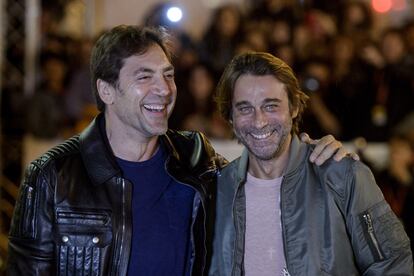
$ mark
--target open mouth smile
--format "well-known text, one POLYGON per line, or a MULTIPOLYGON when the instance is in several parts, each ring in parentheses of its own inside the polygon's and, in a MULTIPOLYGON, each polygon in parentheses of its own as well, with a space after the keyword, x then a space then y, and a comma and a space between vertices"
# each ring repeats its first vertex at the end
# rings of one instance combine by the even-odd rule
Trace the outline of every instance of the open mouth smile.
POLYGON ((166 105, 149 104, 145 104, 144 107, 147 110, 151 112, 161 112, 165 110, 166 109, 166 105))
POLYGON ((250 134, 253 138, 257 140, 261 140, 265 139, 269 137, 273 134, 273 131, 269 131, 269 132, 262 134, 258 134, 250 133, 250 134))

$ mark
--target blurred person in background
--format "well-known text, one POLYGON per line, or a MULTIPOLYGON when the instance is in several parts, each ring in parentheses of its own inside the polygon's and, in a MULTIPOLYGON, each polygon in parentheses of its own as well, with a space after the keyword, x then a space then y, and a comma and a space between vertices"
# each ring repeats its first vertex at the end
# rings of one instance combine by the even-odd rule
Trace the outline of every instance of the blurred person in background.
POLYGON ((265 21, 282 20, 295 24, 300 19, 301 15, 301 8, 298 3, 298 1, 290 0, 253 0, 251 4, 251 8, 248 19, 252 21, 265 21))
POLYGON ((78 49, 80 56, 78 66, 72 71, 65 97, 65 109, 69 120, 74 129, 74 133, 78 133, 86 127, 93 118, 97 115, 98 111, 96 108, 95 100, 93 96, 92 89, 90 69, 90 62, 89 64, 91 50, 93 46, 93 39, 84 39, 78 42, 78 49))
POLYGON ((286 63, 293 68, 296 68, 297 65, 296 54, 291 44, 288 43, 279 45, 275 48, 274 48, 272 52, 273 52, 275 56, 281 59, 286 63))
POLYGON ((242 41, 237 45, 236 50, 240 50, 239 45, 244 44, 248 47, 250 51, 264 51, 268 50, 268 41, 265 30, 259 27, 259 25, 255 23, 251 23, 253 24, 249 24, 244 27, 242 41))
POLYGON ((372 33, 373 21, 372 14, 370 8, 368 4, 362 1, 357 1, 353 0, 351 1, 343 1, 339 7, 337 18, 336 18, 339 31, 341 34, 352 37, 355 41, 357 43, 362 39, 372 38, 372 33))
POLYGON ((26 98, 26 103, 25 116, 26 114, 25 134, 22 145, 22 166, 25 167, 34 159, 38 157, 50 148, 56 145, 73 134, 73 128, 66 110, 65 101, 67 85, 68 68, 66 58, 61 54, 50 52, 43 52, 40 58, 40 73, 38 77, 39 82, 33 94, 26 98))
POLYGON ((335 114, 330 108, 328 104, 330 95, 329 86, 330 88, 331 74, 330 68, 328 62, 321 58, 314 58, 309 60, 305 63, 304 68, 299 77, 302 89, 309 97, 309 108, 305 110, 303 115, 302 130, 312 135, 325 135, 330 132, 336 136, 340 136, 342 132, 342 126, 335 114))
POLYGON ((230 4, 217 7, 212 17, 211 22, 203 36, 199 46, 199 53, 200 61, 209 64, 214 71, 216 78, 220 75, 226 65, 235 54, 235 49, 242 37, 242 24, 243 18, 238 6, 230 4))
POLYGON ((230 127, 219 115, 215 109, 213 98, 214 89, 216 83, 214 77, 214 72, 206 65, 201 63, 196 65, 190 70, 188 78, 187 89, 188 93, 187 102, 184 108, 185 108, 188 114, 184 119, 180 129, 196 130, 201 132, 211 139, 228 139, 232 137, 230 127))
POLYGON ((292 40, 292 47, 294 51, 296 58, 296 70, 302 71, 300 67, 305 61, 310 58, 312 54, 312 41, 311 32, 309 26, 303 22, 301 22, 293 27, 292 40))
POLYGON ((366 138, 372 141, 387 141, 390 137, 392 129, 395 126, 406 116, 414 110, 414 83, 412 79, 413 74, 412 70, 413 66, 410 62, 404 38, 400 28, 387 28, 382 34, 379 44, 379 48, 382 59, 378 59, 376 66, 378 70, 375 77, 376 89, 374 97, 374 103, 370 106, 371 118, 371 123, 367 129, 366 138))
POLYGON ((65 58, 59 54, 48 52, 41 53, 40 62, 41 74, 38 87, 33 95, 28 98, 27 113, 27 132, 36 138, 40 139, 59 140, 64 138, 67 125, 67 115, 65 112, 65 96, 67 80, 67 68, 65 58))
POLYGON ((330 70, 331 74, 330 83, 327 96, 327 104, 338 119, 341 130, 339 137, 344 140, 348 141, 355 138, 366 135, 366 130, 370 124, 371 118, 370 108, 375 100, 375 87, 374 76, 376 69, 368 64, 359 57, 358 49, 352 36, 340 34, 331 41, 329 54, 330 60, 330 70))
POLYGON ((405 39, 407 47, 407 51, 409 55, 409 59, 410 59, 412 63, 414 59, 414 18, 413 20, 406 23, 403 28, 404 35, 403 35, 405 39))
POLYGON ((292 39, 292 25, 289 21, 281 19, 271 21, 269 39, 270 48, 273 49, 281 45, 291 43, 292 39))
POLYGON ((404 134, 393 134, 388 143, 389 154, 387 167, 377 174, 378 184, 384 194, 384 196, 394 212, 401 220, 411 241, 411 247, 414 251, 414 143, 409 140, 404 134))

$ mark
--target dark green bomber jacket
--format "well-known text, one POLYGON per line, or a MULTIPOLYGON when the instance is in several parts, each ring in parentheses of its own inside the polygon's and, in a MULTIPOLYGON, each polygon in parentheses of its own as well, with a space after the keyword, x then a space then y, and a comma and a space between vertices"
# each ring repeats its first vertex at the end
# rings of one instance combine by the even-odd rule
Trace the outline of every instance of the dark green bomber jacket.
MULTIPOLYGON (((30 164, 20 188, 20 194, 16 206, 9 237, 9 255, 7 267, 8 275, 107 275, 119 276, 126 275, 130 255, 132 218, 131 209, 131 183, 123 177, 110 148, 105 133, 104 118, 101 113, 81 134, 71 138, 52 149, 30 164)), ((168 130, 166 135, 160 136, 160 144, 166 148, 169 155, 165 165, 168 173, 179 182, 192 187, 196 192, 192 217, 192 235, 193 251, 191 255, 192 275, 203 275, 208 264, 211 242, 212 220, 210 206, 214 207, 215 182, 217 171, 226 161, 215 153, 209 142, 200 132, 180 132, 168 130)))
MULTIPOLYGON (((281 217, 285 256, 289 275, 348 275, 370 275, 374 276, 391 275, 413 275, 413 263, 409 240, 400 222, 385 201, 381 192, 377 185, 371 172, 363 163, 346 158, 339 162, 329 160, 319 167, 308 161, 313 146, 302 143, 294 135, 290 149, 290 158, 281 188, 281 217)), ((244 275, 244 245, 246 218, 245 212, 246 208, 244 186, 248 163, 248 155, 246 149, 240 158, 232 162, 223 170, 218 178, 217 191, 216 220, 213 245, 213 255, 209 276, 217 276, 244 275)))

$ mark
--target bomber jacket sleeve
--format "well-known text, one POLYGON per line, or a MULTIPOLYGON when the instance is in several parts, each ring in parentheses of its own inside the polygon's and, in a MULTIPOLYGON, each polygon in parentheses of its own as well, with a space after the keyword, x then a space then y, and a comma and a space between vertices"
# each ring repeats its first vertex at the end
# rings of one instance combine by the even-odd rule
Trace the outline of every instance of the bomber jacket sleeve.
POLYGON ((342 200, 342 206, 346 215, 346 222, 348 230, 351 236, 351 240, 356 260, 362 275, 413 275, 413 263, 412 254, 408 237, 401 223, 385 200, 370 170, 362 162, 349 161, 344 177, 347 182, 342 200))
POLYGON ((46 177, 38 162, 30 165, 26 171, 24 179, 20 187, 19 197, 16 204, 9 236, 9 246, 7 270, 9 276, 20 275, 55 275, 54 250, 52 230, 52 221, 53 215, 52 208, 53 192, 51 192, 50 185, 53 173, 49 173, 46 177))

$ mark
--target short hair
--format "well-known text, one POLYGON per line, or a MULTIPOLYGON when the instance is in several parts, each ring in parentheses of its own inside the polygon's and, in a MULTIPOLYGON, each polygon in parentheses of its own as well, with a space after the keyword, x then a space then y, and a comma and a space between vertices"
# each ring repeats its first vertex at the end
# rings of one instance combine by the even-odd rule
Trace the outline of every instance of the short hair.
POLYGON ((300 90, 299 83, 292 70, 287 64, 280 59, 268 53, 258 52, 249 52, 234 57, 225 70, 221 77, 216 90, 215 99, 218 110, 222 117, 230 121, 232 113, 232 103, 236 81, 238 80, 240 76, 248 74, 258 76, 262 76, 269 75, 273 76, 282 83, 283 83, 287 93, 289 101, 289 110, 292 111, 295 107, 298 111, 298 116, 293 119, 292 128, 292 133, 298 133, 301 116, 305 108, 308 97, 305 93, 300 90))
POLYGON ((118 86, 119 72, 124 64, 124 60, 130 56, 143 54, 153 45, 159 45, 171 62, 170 37, 165 28, 146 27, 130 25, 120 25, 105 32, 100 36, 92 49, 90 67, 92 83, 92 90, 94 94, 99 112, 105 110, 105 103, 100 99, 96 84, 97 80, 100 79, 114 86, 118 86))

